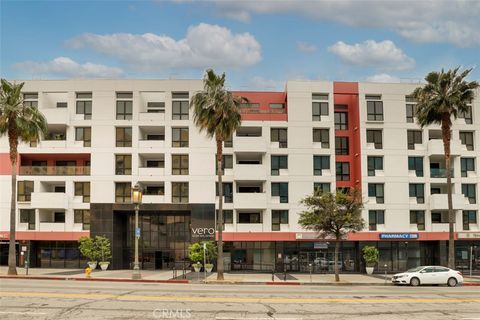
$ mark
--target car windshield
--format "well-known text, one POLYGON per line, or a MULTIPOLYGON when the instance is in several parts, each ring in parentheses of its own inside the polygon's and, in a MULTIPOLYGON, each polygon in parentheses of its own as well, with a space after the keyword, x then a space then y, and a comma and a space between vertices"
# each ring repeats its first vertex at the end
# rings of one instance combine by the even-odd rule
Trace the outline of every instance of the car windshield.
POLYGON ((407 270, 406 272, 417 272, 424 268, 425 267, 422 266, 413 268, 407 270))

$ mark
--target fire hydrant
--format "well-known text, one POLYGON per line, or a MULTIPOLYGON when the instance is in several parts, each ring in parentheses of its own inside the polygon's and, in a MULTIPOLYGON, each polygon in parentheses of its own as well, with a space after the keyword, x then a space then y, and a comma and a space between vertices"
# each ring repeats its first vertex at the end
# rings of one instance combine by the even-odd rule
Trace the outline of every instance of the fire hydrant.
POLYGON ((86 278, 91 278, 91 274, 92 270, 90 267, 86 267, 88 268, 85 268, 85 274, 86 278))

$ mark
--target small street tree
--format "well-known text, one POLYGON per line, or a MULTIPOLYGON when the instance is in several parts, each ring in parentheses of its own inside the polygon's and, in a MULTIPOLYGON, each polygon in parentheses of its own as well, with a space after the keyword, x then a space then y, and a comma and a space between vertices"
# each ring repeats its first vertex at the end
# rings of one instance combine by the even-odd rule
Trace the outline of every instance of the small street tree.
POLYGON ((354 189, 347 193, 340 191, 333 193, 328 192, 323 193, 319 190, 315 190, 313 194, 301 200, 301 204, 302 202, 308 209, 300 214, 299 223, 304 229, 317 231, 320 238, 327 239, 335 239, 335 244, 334 263, 335 281, 340 281, 338 263, 338 259, 340 242, 348 233, 363 230, 365 223, 361 216, 361 212, 363 205, 361 191, 354 189))

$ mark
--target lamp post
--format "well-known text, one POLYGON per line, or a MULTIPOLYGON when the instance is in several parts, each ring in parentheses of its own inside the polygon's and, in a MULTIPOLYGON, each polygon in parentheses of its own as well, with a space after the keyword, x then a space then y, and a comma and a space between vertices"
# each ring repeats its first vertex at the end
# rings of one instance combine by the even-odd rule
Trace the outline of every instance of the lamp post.
POLYGON ((142 201, 142 190, 137 183, 132 189, 132 202, 135 206, 135 243, 134 262, 134 266, 132 274, 132 279, 141 279, 141 276, 139 264, 139 241, 140 233, 138 217, 139 215, 139 206, 142 201))

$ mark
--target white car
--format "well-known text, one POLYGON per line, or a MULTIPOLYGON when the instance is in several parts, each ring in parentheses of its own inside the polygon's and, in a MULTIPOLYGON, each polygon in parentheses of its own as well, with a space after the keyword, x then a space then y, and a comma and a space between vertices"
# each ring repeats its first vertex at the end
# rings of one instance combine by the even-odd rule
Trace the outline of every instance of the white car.
POLYGON ((463 283, 463 277, 461 272, 454 270, 441 266, 422 266, 410 269, 403 273, 399 273, 392 276, 392 284, 408 284, 412 286, 417 286, 425 284, 446 284, 451 287, 453 287, 459 284, 463 283))

